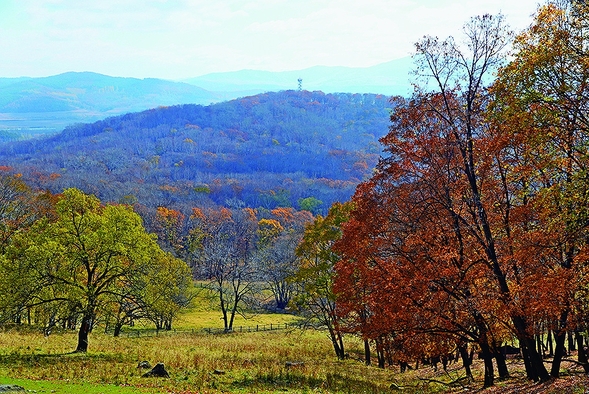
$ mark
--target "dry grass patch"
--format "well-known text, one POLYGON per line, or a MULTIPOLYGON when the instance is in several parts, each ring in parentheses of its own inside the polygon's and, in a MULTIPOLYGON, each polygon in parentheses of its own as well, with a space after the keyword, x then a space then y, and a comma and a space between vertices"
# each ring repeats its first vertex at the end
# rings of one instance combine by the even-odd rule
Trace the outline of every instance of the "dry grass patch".
POLYGON ((59 333, 46 337, 36 332, 12 331, 0 332, 0 382, 11 382, 11 378, 31 379, 37 382, 54 382, 59 393, 63 385, 98 385, 95 392, 116 392, 117 387, 126 392, 175 393, 281 393, 389 393, 397 391, 405 393, 443 393, 476 392, 487 394, 510 394, 522 392, 541 393, 583 393, 589 382, 587 378, 581 377, 579 370, 573 363, 567 363, 565 373, 571 377, 542 385, 535 385, 525 382, 522 361, 510 359, 509 366, 512 378, 490 389, 482 390, 482 365, 477 359, 474 366, 475 382, 466 382, 460 379, 464 374, 461 363, 451 364, 447 371, 424 367, 401 374, 397 370, 368 367, 362 364, 363 347, 361 342, 348 337, 346 341, 351 358, 343 361, 336 360, 329 341, 324 332, 292 330, 216 335, 180 333, 151 336, 114 338, 97 332, 90 336, 90 351, 86 354, 70 354, 76 343, 76 334, 72 332, 59 333), (144 359, 151 363, 164 362, 171 379, 141 378, 142 371, 136 365, 144 359), (294 362, 294 366, 286 366, 287 361, 294 362))

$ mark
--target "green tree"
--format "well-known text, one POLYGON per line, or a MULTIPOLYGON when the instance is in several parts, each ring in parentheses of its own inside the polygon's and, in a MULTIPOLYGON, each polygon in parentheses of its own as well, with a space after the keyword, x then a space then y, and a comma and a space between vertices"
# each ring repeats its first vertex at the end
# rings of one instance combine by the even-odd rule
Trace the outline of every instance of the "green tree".
POLYGON ((157 330, 163 329, 171 330, 173 321, 182 310, 190 305, 193 295, 191 284, 192 280, 190 269, 185 262, 174 257, 169 253, 154 251, 149 264, 142 265, 138 270, 130 274, 122 281, 120 291, 112 294, 104 312, 108 323, 114 323, 114 336, 119 336, 122 327, 141 319, 151 321, 155 325, 157 330))
POLYGON ((336 298, 332 288, 334 279, 334 265, 340 258, 332 249, 333 244, 342 237, 341 225, 348 220, 352 207, 352 203, 335 203, 330 209, 327 217, 317 216, 316 220, 306 227, 302 242, 298 245, 296 252, 300 259, 300 267, 291 279, 300 286, 300 291, 293 299, 294 304, 300 309, 308 312, 311 317, 318 319, 321 324, 326 326, 337 357, 341 359, 345 358, 345 353, 342 334, 339 321, 336 312, 336 298))
POLYGON ((323 202, 320 200, 314 197, 309 197, 305 198, 298 199, 298 203, 301 210, 305 210, 310 212, 314 214, 314 215, 319 213, 321 209, 320 207, 322 206, 323 202))
MULTIPOLYGON (((78 335, 77 352, 85 352, 88 348, 88 337, 99 311, 112 296, 125 291, 125 283, 137 272, 152 263, 152 256, 161 252, 153 237, 145 231, 141 219, 130 207, 121 205, 101 205, 99 200, 76 189, 66 189, 56 205, 57 218, 54 222, 44 219, 36 221, 29 231, 22 232, 10 247, 4 262, 4 274, 22 283, 26 287, 22 291, 26 299, 27 307, 56 305, 67 305, 71 312, 81 319, 78 335)), ((161 282, 161 288, 168 286, 168 282, 161 282)))
POLYGON ((193 296, 191 289, 192 277, 189 267, 185 262, 168 254, 161 253, 154 257, 152 263, 148 265, 142 274, 144 280, 139 282, 139 290, 143 290, 138 298, 147 319, 151 321, 156 325, 156 329, 162 329, 171 330, 173 321, 183 309, 189 306, 193 296), (163 283, 167 283, 165 287, 160 286, 163 283))

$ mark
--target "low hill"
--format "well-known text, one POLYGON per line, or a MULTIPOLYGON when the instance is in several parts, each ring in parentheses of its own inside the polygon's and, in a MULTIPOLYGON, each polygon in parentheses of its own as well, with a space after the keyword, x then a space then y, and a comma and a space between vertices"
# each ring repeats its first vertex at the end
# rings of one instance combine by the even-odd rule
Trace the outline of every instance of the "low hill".
POLYGON ((43 139, 6 143, 0 146, 0 165, 12 167, 35 185, 56 192, 74 186, 95 194, 103 201, 138 202, 150 207, 165 206, 187 210, 196 205, 245 205, 255 207, 298 206, 301 199, 312 197, 322 202, 317 209, 324 211, 335 201, 347 200, 360 180, 369 176, 380 155, 378 139, 387 132, 390 103, 387 96, 371 94, 328 94, 304 91, 284 91, 276 93, 267 93, 207 106, 187 105, 165 107, 109 118, 90 124, 82 124, 69 127, 59 134, 43 139))
POLYGON ((0 85, 2 89, 0 96, 0 112, 5 113, 49 112, 82 110, 99 112, 118 111, 126 112, 143 110, 162 105, 170 105, 184 103, 208 104, 220 100, 214 94, 203 89, 186 83, 166 81, 159 79, 143 79, 114 77, 88 72, 70 72, 53 76, 40 78, 18 78, 0 79, 0 85))
POLYGON ((73 123, 94 121, 112 115, 144 110, 162 105, 172 105, 188 103, 207 104, 220 101, 225 98, 190 84, 153 79, 119 78, 88 72, 69 72, 63 74, 40 78, 0 78, 0 130, 16 133, 26 137, 35 134, 54 133, 73 123))

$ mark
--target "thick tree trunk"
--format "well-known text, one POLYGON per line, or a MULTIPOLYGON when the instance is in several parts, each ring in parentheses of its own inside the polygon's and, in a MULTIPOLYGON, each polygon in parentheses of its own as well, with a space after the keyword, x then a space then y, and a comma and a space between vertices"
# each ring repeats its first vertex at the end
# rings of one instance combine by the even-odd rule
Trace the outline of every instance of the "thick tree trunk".
POLYGON ((562 311, 559 321, 559 330, 556 334, 556 343, 555 352, 552 364, 550 375, 555 378, 558 378, 560 374, 560 368, 562 359, 566 354, 565 344, 565 340, 567 335, 567 331, 565 329, 568 316, 568 311, 562 311))
POLYGON ((113 336, 115 337, 119 337, 122 327, 122 323, 118 322, 117 322, 114 327, 114 332, 113 336))
POLYGON ((365 339, 364 342, 365 363, 367 366, 371 365, 371 354, 369 340, 365 339))
POLYGON ((489 347, 487 343, 484 342, 480 344, 481 348, 481 352, 484 363, 484 387, 486 388, 490 387, 494 385, 494 371, 492 359, 492 355, 489 347))
POLYGON ((517 316, 513 316, 512 320, 517 331, 518 337, 522 351, 528 379, 535 381, 545 382, 549 380, 550 376, 546 368, 543 363, 543 361, 536 349, 536 344, 534 338, 529 336, 527 333, 527 325, 523 317, 517 316))
POLYGON ((509 372, 506 363, 505 355, 502 353, 500 349, 496 349, 495 353, 495 357, 497 365, 498 375, 499 373, 499 379, 504 380, 510 377, 509 372))
POLYGON ((81 325, 78 334, 78 344, 75 352, 87 352, 88 348, 88 338, 91 327, 92 320, 92 316, 84 315, 82 319, 81 325))

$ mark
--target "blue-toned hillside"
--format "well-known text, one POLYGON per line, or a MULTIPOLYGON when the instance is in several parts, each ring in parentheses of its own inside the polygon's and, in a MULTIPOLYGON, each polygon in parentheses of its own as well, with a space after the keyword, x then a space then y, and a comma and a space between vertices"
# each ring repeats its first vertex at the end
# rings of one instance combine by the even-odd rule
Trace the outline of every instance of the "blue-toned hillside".
POLYGON ((360 180, 370 175, 380 153, 378 139, 387 132, 390 103, 387 96, 368 94, 328 94, 304 91, 285 91, 258 95, 207 106, 183 105, 160 108, 110 118, 90 124, 72 126, 50 138, 4 144, 0 150, 0 164, 12 167, 33 184, 58 192, 67 187, 74 186, 95 194, 103 201, 137 202, 152 207, 161 205, 186 210, 197 205, 220 204, 245 204, 252 207, 298 206, 300 199, 313 197, 322 201, 321 209, 326 209, 332 202, 347 200, 360 180))

